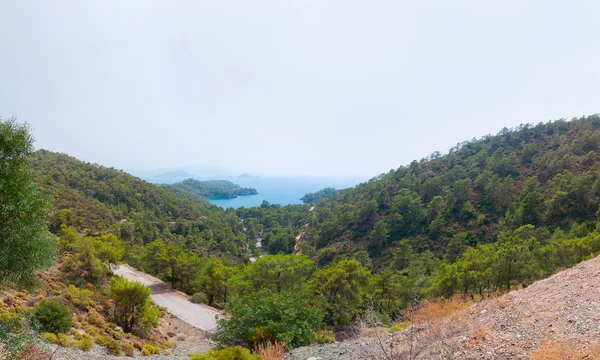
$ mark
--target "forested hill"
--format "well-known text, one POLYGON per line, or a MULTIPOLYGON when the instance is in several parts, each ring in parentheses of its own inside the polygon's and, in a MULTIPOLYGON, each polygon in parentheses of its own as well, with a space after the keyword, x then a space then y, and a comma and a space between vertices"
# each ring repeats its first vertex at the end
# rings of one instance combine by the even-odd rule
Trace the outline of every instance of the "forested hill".
POLYGON ((496 241, 500 230, 513 230, 527 223, 551 231, 558 228, 568 231, 575 223, 584 232, 594 229, 600 200, 600 118, 595 115, 585 118, 521 126, 515 129, 504 129, 497 135, 460 143, 444 156, 437 152, 428 157, 374 178, 367 182, 316 203, 315 216, 303 237, 305 242, 319 249, 328 248, 321 253, 346 254, 357 249, 368 249, 372 258, 383 254, 383 259, 391 261, 391 252, 382 250, 389 247, 419 252, 430 251, 438 257, 458 257, 469 246, 496 241))
POLYGON ((300 200, 302 200, 304 204, 305 203, 311 203, 324 199, 328 198, 342 191, 331 187, 327 188, 323 189, 313 193, 308 193, 303 196, 300 200))
POLYGON ((164 186, 169 189, 181 189, 192 193, 202 198, 234 198, 238 196, 251 195, 259 194, 255 188, 243 188, 238 185, 226 180, 218 180, 200 181, 190 178, 174 184, 164 186))
POLYGON ((54 212, 50 220, 50 231, 57 232, 62 224, 78 228, 81 232, 98 233, 117 227, 123 240, 131 243, 144 244, 160 239, 173 243, 177 243, 203 254, 226 253, 234 257, 244 256, 246 251, 246 241, 240 230, 239 221, 234 214, 227 215, 223 210, 200 199, 191 193, 178 189, 167 189, 147 182, 122 171, 80 161, 70 156, 39 149, 31 160, 35 182, 52 198, 54 212))

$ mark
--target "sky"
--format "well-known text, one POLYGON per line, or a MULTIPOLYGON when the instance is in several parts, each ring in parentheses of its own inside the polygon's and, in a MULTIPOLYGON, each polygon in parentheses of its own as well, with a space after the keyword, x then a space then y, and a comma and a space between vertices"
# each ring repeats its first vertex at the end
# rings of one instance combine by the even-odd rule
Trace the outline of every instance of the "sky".
POLYGON ((258 175, 371 177, 422 158, 437 150, 444 153, 458 142, 522 124, 600 113, 600 1, 465 0, 415 1, 293 0, 281 1, 74 0, 0 0, 0 116, 30 123, 38 147, 65 153, 90 162, 130 170, 183 168, 201 164, 258 175))

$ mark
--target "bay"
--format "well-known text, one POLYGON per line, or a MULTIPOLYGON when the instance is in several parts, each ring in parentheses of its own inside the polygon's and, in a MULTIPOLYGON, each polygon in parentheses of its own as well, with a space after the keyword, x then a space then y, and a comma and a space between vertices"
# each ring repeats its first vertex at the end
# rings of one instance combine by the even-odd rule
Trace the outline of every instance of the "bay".
POLYGON ((309 177, 261 177, 259 178, 229 178, 225 179, 244 187, 250 187, 254 188, 258 191, 258 195, 239 196, 232 199, 206 199, 211 203, 224 208, 252 207, 261 205, 263 201, 267 201, 271 204, 279 204, 283 206, 290 204, 302 204, 301 198, 307 193, 315 192, 328 187, 332 187, 339 189, 353 187, 361 182, 365 182, 365 179, 351 178, 331 178, 309 177))

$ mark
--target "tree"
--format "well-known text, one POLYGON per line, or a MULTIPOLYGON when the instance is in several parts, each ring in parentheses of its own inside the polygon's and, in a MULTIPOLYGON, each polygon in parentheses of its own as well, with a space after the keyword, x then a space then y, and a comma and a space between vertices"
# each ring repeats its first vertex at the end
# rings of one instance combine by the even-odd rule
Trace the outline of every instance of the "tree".
POLYGON ((373 250, 378 253, 383 247, 387 242, 389 235, 388 236, 387 224, 383 221, 378 221, 373 230, 368 234, 369 247, 373 250))
POLYGON ((366 300, 367 291, 371 276, 371 272, 356 260, 352 259, 350 260, 344 260, 316 272, 309 281, 309 290, 312 297, 321 297, 326 312, 327 320, 330 324, 340 325, 344 325, 349 323, 359 315, 366 300))
POLYGON ((200 288, 203 293, 207 296, 208 301, 208 305, 212 305, 216 303, 222 304, 227 302, 229 293, 229 286, 228 281, 233 275, 236 269, 224 265, 222 259, 212 258, 207 259, 207 260, 202 273, 199 278, 200 288))
POLYGON ((0 283, 12 282, 24 285, 32 285, 36 279, 34 275, 36 271, 44 269, 54 264, 55 248, 47 235, 47 218, 49 203, 47 199, 34 184, 30 176, 28 161, 33 151, 33 139, 29 132, 28 126, 16 123, 15 118, 4 121, 0 120, 0 274, 0 283))
POLYGON ((150 298, 151 290, 142 284, 119 277, 112 278, 109 286, 109 290, 114 300, 113 316, 116 324, 122 327, 124 331, 129 332, 137 328, 143 331, 148 327, 155 327, 157 323, 158 308, 151 308, 150 298))
POLYGON ((241 276, 249 288, 256 290, 265 289, 270 291, 279 292, 287 290, 300 290, 308 279, 315 269, 315 264, 305 256, 289 255, 269 255, 263 256, 256 261, 247 265, 245 269, 245 273, 241 276))
POLYGON ((263 241, 269 253, 273 254, 277 254, 281 253, 290 254, 293 252, 296 239, 293 234, 291 229, 281 227, 277 225, 272 228, 266 235, 263 241))

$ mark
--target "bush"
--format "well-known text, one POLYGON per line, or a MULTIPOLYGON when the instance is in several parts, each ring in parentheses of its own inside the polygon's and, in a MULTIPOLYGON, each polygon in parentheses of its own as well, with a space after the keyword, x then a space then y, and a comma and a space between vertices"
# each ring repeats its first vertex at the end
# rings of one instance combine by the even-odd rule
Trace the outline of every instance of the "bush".
POLYGON ((215 337, 219 344, 232 346, 235 341, 242 341, 255 344, 262 342, 272 342, 276 341, 283 344, 287 347, 294 347, 306 345, 312 343, 314 333, 319 330, 322 323, 323 313, 305 294, 299 291, 286 291, 278 293, 262 291, 257 293, 249 294, 233 299, 228 305, 226 309, 232 316, 228 319, 220 319, 215 337))
POLYGON ((85 289, 81 289, 70 284, 67 291, 67 298, 69 298, 76 307, 80 308, 85 310, 89 306, 91 305, 94 292, 90 290, 85 289))
POLYGON ((190 360, 264 360, 259 356, 250 354, 250 352, 248 349, 239 347, 231 347, 218 350, 212 350, 205 354, 194 354, 190 360))
POLYGON ((91 337, 85 333, 83 334, 77 332, 74 337, 78 340, 73 341, 73 345, 79 349, 84 351, 88 351, 92 349, 93 347, 93 342, 91 337))
POLYGON ((105 334, 100 335, 96 336, 95 341, 97 344, 106 347, 107 350, 109 354, 117 356, 121 355, 122 348, 121 347, 120 343, 110 336, 105 334))
POLYGON ((335 343, 335 336, 332 330, 322 330, 314 333, 314 342, 321 344, 331 343, 335 343))
POLYGON ((49 332, 57 334, 69 331, 72 325, 72 314, 66 306, 50 300, 44 300, 35 307, 32 317, 32 323, 35 328, 43 332, 49 332))
POLYGON ((56 334, 52 333, 44 332, 46 333, 42 333, 41 336, 45 341, 54 344, 58 344, 58 338, 56 334))
POLYGON ((155 346, 150 344, 146 344, 142 349, 142 353, 144 356, 148 356, 154 354, 160 354, 160 350, 159 348, 155 346))

